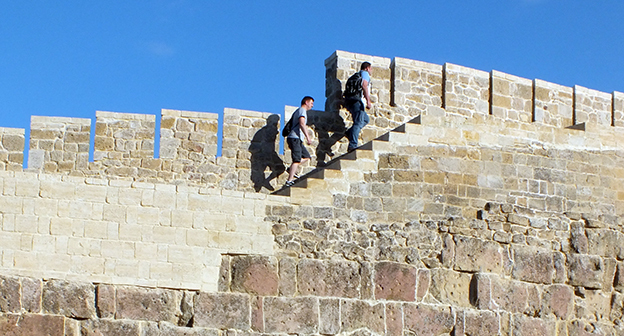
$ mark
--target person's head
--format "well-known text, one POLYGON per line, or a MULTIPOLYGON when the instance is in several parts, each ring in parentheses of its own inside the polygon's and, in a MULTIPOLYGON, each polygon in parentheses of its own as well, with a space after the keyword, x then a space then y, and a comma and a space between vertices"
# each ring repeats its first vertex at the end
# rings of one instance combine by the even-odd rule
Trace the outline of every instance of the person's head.
POLYGON ((306 107, 307 110, 313 109, 312 108, 314 104, 314 99, 310 96, 306 96, 302 99, 301 103, 301 107, 306 107))
POLYGON ((370 73, 372 69, 372 66, 370 62, 363 62, 361 66, 361 70, 364 70, 370 73))

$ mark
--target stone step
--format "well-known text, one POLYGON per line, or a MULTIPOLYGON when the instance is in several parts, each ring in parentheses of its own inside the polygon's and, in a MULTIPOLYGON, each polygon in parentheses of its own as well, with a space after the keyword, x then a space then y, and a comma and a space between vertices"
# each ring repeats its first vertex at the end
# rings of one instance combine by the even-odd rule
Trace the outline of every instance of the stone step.
POLYGON ((380 154, 394 151, 397 145, 408 144, 415 138, 408 133, 417 130, 421 122, 421 117, 417 116, 405 124, 401 125, 377 138, 364 144, 356 149, 333 159, 323 166, 306 171, 306 174, 296 181, 292 187, 285 187, 272 194, 293 197, 303 202, 304 197, 312 197, 309 191, 313 189, 317 191, 325 190, 329 195, 325 195, 326 201, 332 198, 330 194, 339 193, 348 193, 349 181, 364 180, 364 172, 377 171, 377 159, 380 154))

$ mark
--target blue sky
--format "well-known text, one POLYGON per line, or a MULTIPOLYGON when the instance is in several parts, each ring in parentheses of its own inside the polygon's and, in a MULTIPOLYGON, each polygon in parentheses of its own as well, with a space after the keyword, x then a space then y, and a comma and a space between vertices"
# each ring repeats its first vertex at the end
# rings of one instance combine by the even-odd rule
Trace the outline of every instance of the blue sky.
POLYGON ((532 0, 434 1, 267 1, 144 0, 140 1, 29 0, 25 1, 3 1, 0 19, 0 127, 28 128, 31 115, 42 115, 93 118, 96 110, 135 113, 159 114, 162 108, 221 113, 224 107, 283 113, 284 105, 297 105, 303 95, 315 96, 317 109, 324 106, 325 75, 324 60, 337 49, 392 58, 396 56, 439 64, 448 62, 487 71, 494 69, 526 78, 537 78, 568 86, 579 85, 606 92, 624 91, 624 19, 624 1, 532 0))

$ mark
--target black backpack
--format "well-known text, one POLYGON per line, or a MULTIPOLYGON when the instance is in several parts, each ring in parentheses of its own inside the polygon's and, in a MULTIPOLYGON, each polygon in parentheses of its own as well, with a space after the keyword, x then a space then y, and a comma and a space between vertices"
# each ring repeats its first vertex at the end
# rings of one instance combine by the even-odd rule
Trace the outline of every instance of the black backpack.
POLYGON ((290 133, 292 130, 292 125, 293 117, 295 113, 292 114, 290 119, 285 125, 281 133, 281 134, 283 137, 287 137, 290 133))
POLYGON ((359 71, 349 77, 346 83, 345 89, 342 96, 346 99, 361 99, 362 95, 362 79, 361 72, 359 71))

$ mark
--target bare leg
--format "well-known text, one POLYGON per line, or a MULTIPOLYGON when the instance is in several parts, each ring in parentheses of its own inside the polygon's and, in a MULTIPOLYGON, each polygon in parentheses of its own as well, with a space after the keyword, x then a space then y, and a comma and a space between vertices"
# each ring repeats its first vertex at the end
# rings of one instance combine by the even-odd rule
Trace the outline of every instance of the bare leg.
POLYGON ((289 176, 287 181, 291 181, 294 179, 294 175, 298 172, 299 168, 299 166, 303 163, 304 163, 311 159, 309 158, 302 158, 301 162, 293 162, 289 169, 289 176))

